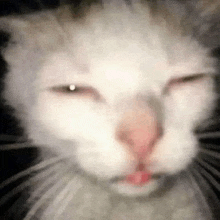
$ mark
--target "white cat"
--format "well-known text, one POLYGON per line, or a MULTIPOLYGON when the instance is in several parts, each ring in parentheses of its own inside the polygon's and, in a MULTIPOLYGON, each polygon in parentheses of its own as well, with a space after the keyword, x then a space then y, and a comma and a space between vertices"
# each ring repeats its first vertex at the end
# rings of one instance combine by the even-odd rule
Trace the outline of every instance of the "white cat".
POLYGON ((77 13, 69 7, 28 15, 1 18, 1 28, 11 34, 11 41, 3 53, 9 68, 5 81, 4 99, 16 110, 15 115, 20 121, 29 139, 36 145, 41 147, 41 155, 43 162, 32 169, 40 172, 29 180, 33 188, 27 203, 31 205, 29 211, 24 219, 61 220, 96 219, 125 220, 157 220, 161 219, 180 220, 188 220, 211 219, 211 215, 203 202, 198 203, 195 197, 198 192, 194 189, 186 175, 190 173, 189 167, 199 150, 195 129, 206 119, 211 116, 216 98, 213 78, 216 71, 215 61, 210 55, 210 51, 199 43, 192 35, 190 27, 185 25, 175 6, 159 2, 154 4, 134 0, 129 4, 124 1, 103 1, 102 5, 95 3, 77 13))

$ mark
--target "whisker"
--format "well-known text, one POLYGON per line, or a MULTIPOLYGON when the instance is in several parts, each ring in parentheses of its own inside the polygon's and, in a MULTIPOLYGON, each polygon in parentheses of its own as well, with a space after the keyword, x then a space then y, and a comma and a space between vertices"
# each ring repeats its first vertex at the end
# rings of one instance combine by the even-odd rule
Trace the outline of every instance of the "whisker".
POLYGON ((215 175, 219 177, 220 177, 220 172, 217 170, 212 166, 203 160, 198 157, 195 159, 198 164, 207 169, 215 175))
POLYGON ((67 167, 64 168, 66 169, 60 168, 60 164, 58 164, 57 167, 58 168, 54 167, 53 168, 54 173, 53 178, 49 178, 44 181, 43 184, 34 191, 32 193, 30 197, 27 201, 27 203, 29 203, 33 201, 37 196, 41 195, 44 190, 48 188, 47 187, 51 185, 52 184, 54 184, 55 180, 61 177, 62 175, 63 177, 64 172, 67 172, 72 165, 71 165, 67 167))
POLYGON ((69 188, 72 184, 73 183, 75 182, 75 179, 74 179, 70 181, 58 195, 57 195, 55 200, 53 201, 52 205, 53 207, 58 205, 65 196, 70 190, 70 188, 69 188))
POLYGON ((51 167, 53 168, 42 172, 38 174, 26 181, 20 184, 8 193, 1 198, 0 201, 0 206, 1 206, 7 202, 9 200, 15 195, 23 191, 24 190, 34 182, 36 182, 40 180, 41 180, 49 175, 50 175, 50 173, 54 171, 54 167, 51 167))
POLYGON ((200 164, 196 163, 196 164, 199 169, 197 171, 211 183, 219 192, 220 190, 220 183, 218 183, 218 181, 204 169, 203 168, 200 164))
POLYGON ((67 200, 68 202, 70 197, 71 197, 70 202, 72 198, 76 191, 78 191, 79 188, 81 188, 81 184, 78 184, 78 188, 77 185, 77 179, 76 177, 71 180, 67 184, 64 188, 56 197, 53 202, 48 208, 49 211, 51 209, 56 210, 56 216, 53 216, 57 219, 59 219, 59 217, 65 209, 66 208, 65 204, 67 203, 68 206, 67 200), (62 207, 64 208, 59 208, 62 207), (57 210, 58 208, 58 212, 57 210), (59 204, 60 203, 62 204, 59 204))
POLYGON ((11 213, 9 214, 13 216, 14 212, 15 213, 17 217, 18 216, 24 215, 24 214, 27 210, 26 211, 27 207, 26 205, 27 205, 26 201, 24 205, 20 205, 23 204, 27 197, 24 198, 24 196, 20 196, 19 198, 14 201, 12 205, 11 205, 7 211, 7 213, 11 213))
POLYGON ((220 138, 220 131, 213 131, 213 132, 199 133, 197 135, 199 139, 214 138, 220 138))
MULTIPOLYGON (((196 168, 191 169, 195 177, 196 175, 197 177, 199 181, 198 181, 200 185, 201 186, 203 187, 203 189, 207 189, 205 191, 207 194, 207 197, 209 200, 210 201, 218 204, 219 203, 219 199, 218 199, 216 194, 214 190, 210 185, 210 184, 207 179, 205 179, 203 175, 199 172, 198 173, 198 168, 196 168), (208 191, 210 193, 207 193, 208 191)), ((207 199, 206 200, 208 203, 207 199)), ((200 190, 201 188, 200 186, 200 190)), ((208 219, 210 219, 209 217, 208 219)))
POLYGON ((82 186, 80 183, 76 189, 76 185, 73 180, 69 187, 69 191, 68 189, 67 194, 70 190, 70 194, 64 199, 66 200, 63 200, 61 205, 58 210, 56 214, 57 215, 56 219, 59 220, 59 218, 63 213, 68 205, 72 199, 75 193, 75 191, 78 191, 82 186), (73 185, 74 186, 74 190, 71 191, 70 189, 72 188, 71 186, 73 185))
MULTIPOLYGON (((199 187, 198 181, 197 181, 194 173, 194 169, 192 168, 187 168, 189 169, 185 170, 185 173, 189 175, 188 176, 190 180, 192 186, 195 192, 195 196, 197 196, 198 201, 202 203, 203 209, 208 218, 206 219, 212 219, 211 216, 212 216, 209 205, 208 204, 207 200, 202 191, 200 185, 199 187)), ((202 178, 197 176, 198 179, 200 179, 202 178)))
POLYGON ((220 119, 219 119, 215 117, 216 118, 211 118, 205 121, 200 125, 199 124, 199 128, 197 129, 199 133, 202 132, 203 132, 210 128, 210 127, 214 127, 219 125, 220 123, 220 119))
POLYGON ((38 171, 47 167, 48 166, 52 165, 58 162, 59 161, 61 161, 65 158, 63 157, 56 157, 39 163, 38 164, 31 167, 7 179, 0 184, 0 189, 1 189, 10 184, 16 181, 21 178, 26 176, 35 171, 38 171))
POLYGON ((209 164, 214 166, 215 167, 220 167, 220 164, 218 159, 214 158, 211 156, 204 154, 199 153, 197 157, 209 164))
MULTIPOLYGON (((38 181, 42 181, 43 184, 35 190, 33 191, 32 192, 29 198, 27 198, 25 204, 27 205, 33 203, 33 202, 37 197, 42 195, 43 191, 46 191, 48 187, 58 180, 63 173, 63 169, 60 169, 60 165, 59 163, 51 167, 47 168, 47 170, 40 173, 35 175, 35 177, 31 178, 25 182, 27 182, 31 183, 28 185, 32 186, 31 185, 38 181), (46 179, 41 177, 39 179, 39 175, 43 173, 44 172, 45 172, 46 179), (60 170, 60 173, 59 171, 60 170)), ((7 212, 9 213, 13 213, 15 209, 14 207, 19 207, 18 211, 16 211, 16 215, 17 215, 19 211, 21 214, 24 209, 22 210, 21 211, 20 204, 20 198, 18 198, 8 210, 7 212)), ((13 197, 16 192, 15 193, 13 189, 13 192, 11 196, 9 197, 13 197)), ((35 186, 34 185, 32 189, 34 189, 35 186)))
MULTIPOLYGON (((215 207, 219 207, 219 200, 218 196, 217 191, 215 188, 216 186, 214 185, 217 185, 218 192, 219 190, 219 183, 215 184, 212 179, 213 179, 211 176, 211 181, 209 177, 205 175, 205 176, 200 173, 201 169, 197 164, 193 163, 194 167, 192 169, 194 173, 194 175, 198 177, 198 183, 204 194, 206 194, 207 201, 210 206, 210 210, 212 211, 212 218, 206 218, 209 219, 214 219, 215 216, 217 220, 218 219, 220 219, 216 216, 219 216, 219 209, 217 208, 215 207)), ((217 182, 217 180, 214 181, 217 182)))
POLYGON ((208 143, 204 144, 205 143, 200 143, 200 145, 203 149, 206 148, 207 150, 207 148, 211 150, 219 150, 220 148, 220 146, 216 144, 212 144, 208 143))
POLYGON ((53 187, 52 187, 42 196, 41 197, 33 206, 30 210, 26 215, 24 219, 22 220, 30 220, 36 213, 41 207, 44 204, 45 200, 50 199, 50 197, 64 185, 65 185, 66 180, 67 182, 66 178, 62 178, 56 183, 55 183, 53 187))
MULTIPOLYGON (((43 181, 41 185, 35 190, 33 191, 27 201, 28 204, 33 202, 38 196, 42 195, 43 191, 45 191, 49 186, 54 184, 59 177, 62 176, 63 172, 63 170, 60 170, 60 172, 57 171, 56 167, 52 167, 51 172, 51 176, 49 173, 45 181, 43 181)), ((59 165, 57 167, 59 170, 59 165)))
POLYGON ((11 142, 18 143, 16 142, 21 143, 27 142, 27 139, 25 137, 13 135, 1 134, 0 135, 0 142, 11 142))
POLYGON ((194 181, 196 184, 198 188, 199 190, 200 188, 200 192, 203 196, 203 193, 200 186, 201 185, 205 186, 206 189, 209 189, 210 187, 210 185, 205 181, 203 176, 198 172, 198 168, 195 168, 195 162, 189 171, 191 173, 191 177, 195 180, 194 181))
MULTIPOLYGON (((19 217, 21 216, 27 211, 26 208, 28 208, 23 205, 25 200, 24 201, 24 197, 19 197, 16 201, 15 199, 15 203, 14 201, 13 204, 8 210, 7 208, 7 212, 5 212, 7 217, 6 219, 11 219, 15 219, 15 218, 13 218, 14 216, 15 214, 16 216, 16 219, 21 219, 23 219, 19 217)), ((5 209, 4 212, 5 211, 6 211, 5 209)))
POLYGON ((200 153, 204 154, 217 159, 220 159, 220 153, 218 152, 213 152, 209 150, 204 149, 200 149, 200 153))
POLYGON ((30 142, 24 142, 26 143, 21 143, 5 144, 0 146, 0 150, 3 151, 17 150, 20 149, 28 148, 37 147, 31 144, 34 144, 30 142))

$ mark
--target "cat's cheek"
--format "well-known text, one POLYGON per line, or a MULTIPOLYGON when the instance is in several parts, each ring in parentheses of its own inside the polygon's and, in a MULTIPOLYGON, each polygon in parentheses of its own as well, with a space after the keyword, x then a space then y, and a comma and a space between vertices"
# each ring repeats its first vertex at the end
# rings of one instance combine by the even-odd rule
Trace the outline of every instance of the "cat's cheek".
POLYGON ((161 140, 158 143, 155 147, 150 158, 149 163, 150 161, 150 166, 149 168, 152 172, 161 173, 175 174, 185 169, 191 163, 193 159, 197 154, 199 148, 198 147, 198 143, 195 136, 193 134, 176 129, 168 129, 161 140))
POLYGON ((93 142, 95 143, 89 142, 77 147, 76 154, 76 159, 81 168, 86 172, 96 176, 102 179, 106 179, 113 178, 116 176, 125 175, 133 171, 136 163, 135 161, 122 146, 115 141, 111 140, 107 140, 104 142, 93 142))
POLYGON ((74 139, 79 136, 85 136, 82 134, 87 133, 87 136, 89 136, 88 128, 93 131, 95 128, 96 117, 90 114, 91 110, 90 104, 84 104, 82 100, 81 102, 76 99, 59 96, 52 94, 47 93, 43 93, 38 97, 38 101, 36 106, 34 115, 36 119, 41 125, 58 138, 66 140, 70 140, 74 139))
POLYGON ((215 107, 216 95, 214 91, 214 85, 212 77, 202 81, 198 83, 194 83, 193 86, 191 84, 183 86, 179 88, 174 88, 170 96, 165 98, 165 106, 166 112, 165 111, 166 118, 166 122, 165 120, 166 127, 172 125, 183 127, 193 129, 200 123, 205 119, 206 119, 210 116, 212 111, 215 107))

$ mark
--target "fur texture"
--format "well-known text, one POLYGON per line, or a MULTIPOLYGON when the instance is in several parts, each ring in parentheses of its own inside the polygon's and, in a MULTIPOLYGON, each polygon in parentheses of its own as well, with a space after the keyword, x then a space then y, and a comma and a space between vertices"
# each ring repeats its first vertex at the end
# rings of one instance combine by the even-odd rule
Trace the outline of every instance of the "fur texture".
MULTIPOLYGON (((211 219, 205 203, 196 201, 197 191, 191 186, 184 173, 199 151, 198 142, 194 132, 211 114, 215 106, 216 97, 213 77, 216 70, 215 60, 210 56, 210 50, 199 42, 194 35, 194 26, 188 26, 184 16, 177 12, 184 5, 172 5, 173 11, 168 7, 170 2, 154 4, 136 1, 128 4, 123 1, 103 1, 102 5, 95 4, 77 13, 69 7, 18 17, 1 18, 1 29, 11 32, 11 40, 3 55, 9 66, 9 71, 5 79, 4 97, 8 105, 13 107, 29 139, 37 146, 42 146, 41 155, 45 164, 51 157, 60 158, 53 168, 46 169, 30 180, 33 187, 30 196, 31 209, 24 220, 37 218, 41 219, 108 219, 112 220, 133 219, 168 219, 172 220, 197 219, 211 219), (153 132, 153 127, 159 125, 161 132, 157 138, 150 154, 144 161, 149 171, 154 174, 163 174, 143 186, 136 186, 116 180, 134 172, 139 162, 126 141, 118 139, 118 135, 128 129, 130 132, 150 126, 147 132, 153 132)), ((152 135, 146 133, 147 137, 152 135)))

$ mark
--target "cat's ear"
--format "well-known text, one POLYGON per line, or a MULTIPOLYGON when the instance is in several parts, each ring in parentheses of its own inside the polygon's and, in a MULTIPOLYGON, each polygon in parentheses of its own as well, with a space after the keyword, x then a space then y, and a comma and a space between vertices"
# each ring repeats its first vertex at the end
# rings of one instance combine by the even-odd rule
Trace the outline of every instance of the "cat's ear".
POLYGON ((176 15, 180 18, 180 24, 187 27, 187 28, 195 38, 199 40, 204 46, 212 49, 220 47, 220 0, 189 0, 191 1, 175 0, 177 1, 169 0, 164 1, 158 0, 153 1, 151 0, 142 0, 144 1, 154 5, 154 4, 158 5, 165 4, 170 13, 176 15))
POLYGON ((25 40, 25 35, 26 37, 29 29, 30 29, 30 25, 29 22, 19 17, 7 16, 9 17, 4 17, 0 18, 0 28, 1 36, 10 36, 7 38, 11 40, 9 41, 17 42, 21 42, 25 40))
POLYGON ((204 45, 210 48, 219 48, 220 46, 220 1, 218 0, 191 0, 193 1, 188 1, 189 11, 191 11, 190 18, 191 16, 191 21, 193 24, 195 28, 195 33, 199 38, 204 45))
POLYGON ((71 19, 71 15, 66 16, 68 10, 64 8, 62 10, 52 11, 45 11, 37 13, 18 16, 14 16, 4 17, 0 19, 0 31, 7 32, 10 36, 10 42, 14 44, 14 45, 18 43, 21 47, 25 47, 30 49, 28 50, 35 49, 48 50, 55 47, 55 46, 60 45, 64 42, 65 36, 64 32, 60 24, 71 19))
POLYGON ((218 15, 220 11, 220 1, 218 0, 197 0, 196 3, 196 7, 198 11, 200 11, 202 17, 209 17, 214 15, 218 15))

